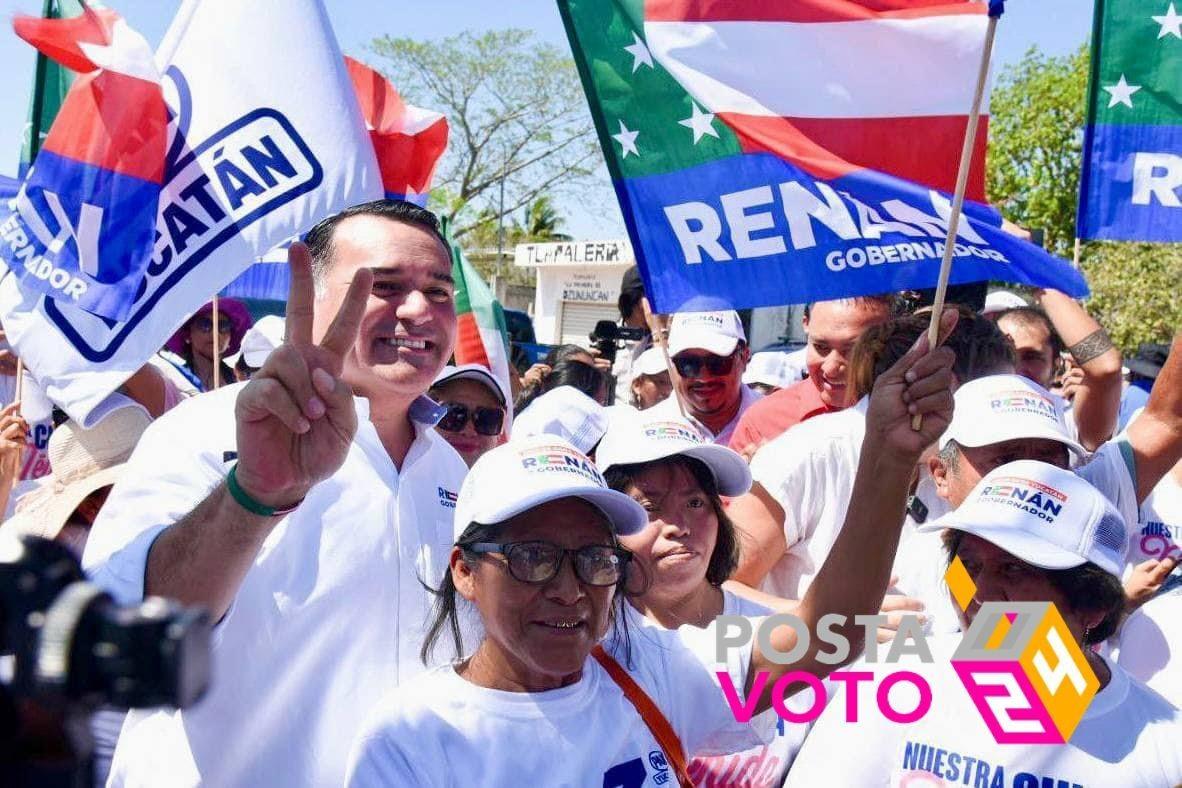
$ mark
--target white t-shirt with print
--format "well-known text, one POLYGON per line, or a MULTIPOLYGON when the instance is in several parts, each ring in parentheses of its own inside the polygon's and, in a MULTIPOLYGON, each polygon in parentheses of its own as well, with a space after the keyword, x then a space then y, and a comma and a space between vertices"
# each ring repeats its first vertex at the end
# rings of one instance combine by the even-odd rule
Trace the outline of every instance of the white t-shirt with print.
MULTIPOLYGON (((26 371, 22 389, 21 415, 29 426, 28 441, 4 512, 0 513, 0 522, 13 514, 20 499, 25 495, 37 489, 51 472, 47 450, 49 438, 53 431, 52 404, 35 380, 26 371)), ((15 401, 16 389, 16 377, 12 375, 0 375, 0 407, 15 401)))
MULTIPOLYGON (((1110 661, 1111 681, 1093 700, 1068 743, 1060 745, 1038 744, 998 744, 949 661, 960 637, 950 636, 930 639, 936 662, 926 665, 909 658, 895 666, 856 663, 849 669, 873 671, 874 684, 861 683, 858 722, 845 722, 845 688, 839 689, 816 723, 789 773, 785 787, 854 786, 861 788, 941 788, 967 785, 1012 788, 1167 788, 1182 782, 1182 712, 1110 661), (889 721, 879 712, 873 694, 884 675, 900 668, 921 674, 931 686, 932 706, 919 721, 903 724, 889 721)), ((891 691, 899 710, 915 709, 915 693, 910 684, 899 684, 891 691)))
MULTIPOLYGON (((765 743, 732 754, 691 757, 688 766, 688 772, 695 785, 708 786, 726 786, 730 788, 777 788, 782 785, 787 769, 807 734, 809 725, 782 721, 773 709, 769 709, 752 720, 765 743)), ((761 618, 772 612, 768 607, 723 588, 724 601, 723 614, 761 618)), ((786 705, 802 713, 813 700, 806 691, 786 699, 786 705)), ((647 618, 637 617, 642 626, 660 628, 659 624, 647 618)), ((720 669, 725 669, 726 665, 716 665, 720 669)))
MULTIPOLYGON (((452 546, 454 499, 467 468, 452 448, 430 428, 420 426, 400 470, 394 466, 368 416, 368 401, 357 399, 358 429, 340 470, 312 489, 298 510, 275 524, 245 577, 231 607, 214 632, 211 689, 197 705, 182 711, 132 711, 124 727, 112 762, 111 786, 332 786, 343 782, 349 747, 366 712, 384 692, 425 669, 418 657, 433 600, 419 581, 438 586, 452 546)), ((192 510, 226 475, 235 458, 234 402, 242 386, 235 385, 186 400, 149 426, 91 532, 83 563, 96 582, 124 603, 142 599, 147 550, 160 531, 192 510)))
POLYGON ((1127 619, 1120 630, 1118 664, 1176 706, 1182 707, 1182 587, 1150 599, 1127 619))
MULTIPOLYGON (((633 705, 595 659, 589 656, 580 679, 570 686, 539 693, 499 691, 480 687, 459 676, 451 665, 432 670, 383 699, 369 719, 351 754, 347 784, 353 788, 377 788, 381 786, 603 786, 633 788, 677 785, 665 755, 633 705)), ((746 749, 759 741, 752 726, 737 722, 713 674, 714 629, 689 627, 673 630, 636 625, 638 616, 630 616, 630 662, 620 639, 610 638, 603 644, 661 709, 687 753, 726 753, 746 749)), ((744 687, 751 654, 749 646, 730 650, 727 667, 736 688, 744 687)))
POLYGON ((1130 547, 1127 564, 1131 567, 1148 560, 1170 557, 1182 559, 1182 486, 1173 473, 1169 473, 1161 480, 1141 505, 1138 526, 1130 529, 1130 547))
MULTIPOLYGON (((713 443, 727 446, 741 418, 748 408, 764 396, 744 383, 740 385, 740 404, 735 416, 718 433, 714 433, 701 423, 691 417, 691 421, 699 426, 705 435, 713 435, 713 443)), ((671 393, 670 396, 648 409, 646 415, 650 414, 656 417, 681 417, 681 411, 675 393, 671 393)))

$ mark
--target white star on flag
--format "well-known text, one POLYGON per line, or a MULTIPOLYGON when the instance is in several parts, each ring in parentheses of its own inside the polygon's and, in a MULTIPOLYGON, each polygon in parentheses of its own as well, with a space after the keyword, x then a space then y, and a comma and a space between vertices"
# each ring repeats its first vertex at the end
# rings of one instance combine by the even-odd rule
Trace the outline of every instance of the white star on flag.
POLYGON ((1122 104, 1133 109, 1132 95, 1141 89, 1141 86, 1137 86, 1128 84, 1124 74, 1121 74, 1120 78, 1117 84, 1112 86, 1103 86, 1103 90, 1110 92, 1110 101, 1107 108, 1112 108, 1118 104, 1122 104))
POLYGON ((649 50, 642 39, 638 36, 636 32, 632 31, 634 42, 632 45, 624 47, 625 51, 629 52, 633 58, 632 73, 636 72, 642 63, 654 69, 654 64, 649 50))
POLYGON ((1175 10, 1174 4, 1170 3, 1167 14, 1162 16, 1153 16, 1152 20, 1159 24, 1161 28, 1158 35, 1158 39, 1164 38, 1168 35, 1172 35, 1182 40, 1182 15, 1178 15, 1175 10))
POLYGON ((693 130, 693 144, 697 144, 703 135, 708 135, 719 139, 719 134, 713 126, 714 115, 710 113, 704 113, 695 102, 691 101, 692 113, 689 118, 678 121, 679 125, 685 126, 693 130))
POLYGON ((620 133, 610 136, 619 142, 622 148, 622 158, 626 158, 629 153, 640 156, 636 144, 636 139, 639 133, 638 131, 632 131, 627 128, 623 120, 619 120, 620 133))

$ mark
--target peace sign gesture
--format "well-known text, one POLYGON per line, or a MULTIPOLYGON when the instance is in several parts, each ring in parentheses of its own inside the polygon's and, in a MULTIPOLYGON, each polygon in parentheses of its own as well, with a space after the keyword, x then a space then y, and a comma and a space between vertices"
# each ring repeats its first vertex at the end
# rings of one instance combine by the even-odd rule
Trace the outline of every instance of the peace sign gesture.
POLYGON ((273 508, 282 509, 298 503, 314 485, 332 475, 342 465, 358 424, 350 387, 340 378, 345 357, 355 343, 372 282, 372 273, 366 268, 357 269, 337 314, 319 344, 312 337, 314 290, 310 255, 303 243, 294 243, 289 250, 290 284, 284 344, 277 348, 238 396, 236 408, 238 463, 235 473, 239 485, 251 498, 273 508))

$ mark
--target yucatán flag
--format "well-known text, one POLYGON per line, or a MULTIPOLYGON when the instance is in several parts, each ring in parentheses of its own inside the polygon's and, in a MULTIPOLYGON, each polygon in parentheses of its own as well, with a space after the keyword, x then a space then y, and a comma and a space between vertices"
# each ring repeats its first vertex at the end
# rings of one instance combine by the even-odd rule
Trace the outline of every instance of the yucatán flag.
POLYGON ((321 0, 184 0, 156 53, 168 115, 167 140, 159 202, 148 260, 126 316, 120 321, 102 317, 19 285, 14 275, 0 279, 0 317, 11 341, 52 400, 84 424, 100 418, 106 397, 153 354, 185 319, 268 249, 345 207, 381 197, 384 191, 373 149, 328 17, 321 0))
POLYGON ((66 19, 16 18, 13 23, 16 33, 58 63, 82 75, 71 87, 19 193, 0 227, 0 257, 25 287, 106 318, 124 319, 129 312, 154 246, 158 200, 164 177, 168 111, 150 45, 113 12, 86 7, 82 16, 66 19))
MULTIPOLYGON (((938 275, 958 162, 984 44, 988 7, 983 3, 918 0, 801 0, 789 3, 740 0, 558 0, 626 223, 657 311, 773 305, 934 286, 938 275)), ((995 279, 1056 288, 1078 296, 1088 291, 1082 277, 1064 262, 1000 230, 1001 216, 980 202, 969 201, 960 224, 951 277, 953 283, 995 279)), ((968 197, 982 200, 984 133, 979 133, 968 197)))
POLYGON ((1182 5, 1155 0, 1096 0, 1093 27, 1090 79, 1077 220, 1077 237, 1087 239, 1165 242, 1182 242, 1182 15, 1177 12, 1182 5))
MULTIPOLYGON (((373 147, 386 197, 394 199, 404 199, 425 207, 436 166, 447 146, 449 131, 447 120, 442 114, 405 103, 391 83, 378 72, 346 55, 344 59, 373 147)), ((290 278, 286 258, 293 237, 266 253, 222 290, 221 294, 228 297, 286 300, 290 278)))

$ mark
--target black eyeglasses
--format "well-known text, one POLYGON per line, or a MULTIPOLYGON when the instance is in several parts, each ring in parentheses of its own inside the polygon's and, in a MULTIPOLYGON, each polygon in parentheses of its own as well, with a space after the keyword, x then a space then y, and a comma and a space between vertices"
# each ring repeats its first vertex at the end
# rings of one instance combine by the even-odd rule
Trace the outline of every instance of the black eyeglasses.
POLYGON ((503 410, 496 408, 477 407, 473 408, 461 403, 446 403, 441 403, 448 410, 436 426, 440 429, 450 432, 459 432, 463 430, 470 418, 477 434, 488 436, 500 435, 503 426, 505 414, 503 410))
POLYGON ((734 367, 736 353, 725 356, 719 356, 708 353, 701 355, 680 354, 671 359, 680 376, 688 378, 698 378, 704 369, 714 376, 723 376, 731 373, 734 367))
POLYGON ((504 544, 481 542, 465 545, 466 549, 479 554, 498 553, 505 556, 508 571, 514 579, 527 584, 545 584, 557 575, 566 556, 573 555, 573 564, 576 577, 586 585, 602 587, 615 585, 623 579, 625 568, 633 555, 622 548, 606 545, 589 545, 576 549, 566 549, 546 541, 530 541, 504 544))

